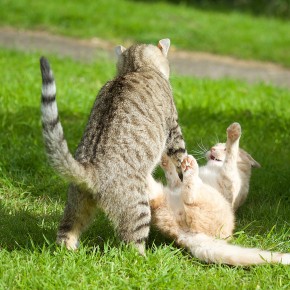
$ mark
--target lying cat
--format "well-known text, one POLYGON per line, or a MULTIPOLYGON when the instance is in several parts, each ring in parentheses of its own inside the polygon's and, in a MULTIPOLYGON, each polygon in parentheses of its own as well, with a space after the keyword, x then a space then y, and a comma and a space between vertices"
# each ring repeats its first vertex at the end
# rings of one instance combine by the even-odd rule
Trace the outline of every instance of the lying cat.
POLYGON ((251 169, 251 166, 260 166, 249 154, 239 148, 238 143, 241 133, 241 129, 239 123, 233 123, 227 130, 227 143, 214 146, 207 154, 208 162, 204 167, 199 168, 195 159, 190 155, 182 161, 183 182, 181 182, 174 166, 167 156, 163 156, 161 165, 164 169, 167 181, 167 187, 151 179, 150 184, 150 202, 152 213, 152 221, 162 233, 174 239, 177 244, 189 250, 192 255, 207 263, 223 263, 231 265, 240 265, 245 266, 254 264, 275 263, 290 264, 290 254, 285 254, 241 247, 229 244, 226 240, 231 238, 234 228, 234 211, 245 199, 248 192, 251 169))

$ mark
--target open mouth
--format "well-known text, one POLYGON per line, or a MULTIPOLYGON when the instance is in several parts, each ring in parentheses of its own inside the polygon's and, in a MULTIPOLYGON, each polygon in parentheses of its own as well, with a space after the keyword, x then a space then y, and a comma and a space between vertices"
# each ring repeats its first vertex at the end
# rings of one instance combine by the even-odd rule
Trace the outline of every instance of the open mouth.
POLYGON ((216 161, 220 162, 223 161, 216 158, 212 155, 210 155, 210 159, 216 161))

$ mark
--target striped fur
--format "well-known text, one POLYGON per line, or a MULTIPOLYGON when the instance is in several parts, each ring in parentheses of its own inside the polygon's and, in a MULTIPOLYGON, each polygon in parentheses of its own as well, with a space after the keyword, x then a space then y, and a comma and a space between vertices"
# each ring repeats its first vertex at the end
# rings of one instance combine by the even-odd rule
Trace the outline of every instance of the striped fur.
POLYGON ((214 146, 208 156, 209 165, 199 168, 195 159, 191 156, 186 157, 182 162, 183 182, 179 180, 176 170, 169 158, 164 156, 162 160, 162 165, 168 182, 166 187, 150 179, 150 203, 152 211, 152 222, 164 234, 174 239, 177 244, 186 249, 195 257, 207 263, 221 263, 238 266, 247 266, 255 264, 274 263, 290 264, 290 254, 285 254, 241 247, 229 244, 226 240, 232 236, 234 228, 234 211, 240 194, 244 196, 243 188, 249 188, 251 166, 259 164, 244 151, 239 156, 239 139, 241 135, 241 129, 239 123, 233 123, 227 130, 228 137, 226 144, 220 147, 214 146), (238 176, 235 166, 242 167, 242 177, 238 176), (217 159, 223 161, 212 160, 213 156, 217 159), (200 169, 205 170, 201 176, 200 169))
POLYGON ((169 40, 161 40, 157 46, 149 45, 135 45, 127 49, 119 46, 116 50, 118 56, 117 75, 113 80, 106 83, 100 91, 93 106, 85 131, 74 157, 70 153, 65 140, 62 127, 59 120, 55 98, 56 92, 52 72, 46 59, 41 58, 41 69, 43 82, 42 97, 42 111, 43 133, 48 155, 52 165, 59 173, 73 182, 69 187, 68 199, 62 220, 59 227, 57 241, 65 244, 68 249, 76 249, 79 237, 93 219, 97 205, 104 210, 115 226, 122 240, 128 243, 134 243, 140 253, 144 253, 144 244, 148 236, 151 217, 148 194, 148 179, 164 152, 169 152, 174 163, 178 167, 186 153, 185 146, 178 123, 177 113, 174 103, 171 88, 168 80, 169 76, 169 66, 166 56, 169 46, 169 40))
POLYGON ((85 183, 85 185, 89 190, 93 191, 97 186, 90 177, 95 175, 95 168, 85 168, 81 163, 77 162, 69 151, 66 140, 65 140, 62 126, 59 119, 58 111, 56 101, 56 86, 52 71, 47 60, 43 56, 40 60, 42 79, 42 88, 41 109, 42 117, 43 135, 48 156, 54 168, 65 177, 80 185, 85 183))

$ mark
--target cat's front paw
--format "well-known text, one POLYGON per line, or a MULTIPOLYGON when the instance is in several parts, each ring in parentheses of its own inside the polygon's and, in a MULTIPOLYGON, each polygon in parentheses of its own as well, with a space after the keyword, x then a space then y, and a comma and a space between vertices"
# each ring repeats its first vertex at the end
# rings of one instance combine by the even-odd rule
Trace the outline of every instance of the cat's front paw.
POLYGON ((160 165, 163 170, 166 171, 169 169, 171 160, 170 161, 170 157, 168 155, 164 154, 161 159, 160 165))
POLYGON ((198 167, 198 165, 196 159, 191 155, 189 155, 185 158, 184 158, 181 164, 181 168, 183 173, 190 171, 195 171, 198 167))
POLYGON ((241 135, 241 127, 239 123, 235 122, 236 123, 232 123, 227 129, 227 138, 231 141, 233 142, 239 139, 241 135))

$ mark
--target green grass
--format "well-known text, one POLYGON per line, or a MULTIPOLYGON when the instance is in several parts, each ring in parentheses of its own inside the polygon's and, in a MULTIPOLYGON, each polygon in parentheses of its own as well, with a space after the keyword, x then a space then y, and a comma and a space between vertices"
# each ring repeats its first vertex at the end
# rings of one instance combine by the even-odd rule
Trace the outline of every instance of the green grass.
POLYGON ((54 33, 84 38, 98 37, 108 39, 116 43, 125 43, 129 41, 146 42, 155 42, 160 39, 167 37, 171 38, 173 46, 192 50, 205 51, 220 54, 231 55, 241 58, 256 59, 276 62, 290 67, 290 21, 273 18, 269 18, 261 16, 257 17, 237 11, 222 11, 218 9, 202 9, 193 5, 175 4, 157 1, 152 2, 123 0, 73 1, 65 0, 61 2, 54 0, 49 1, 29 0, 0 0, 0 7, 6 7, 0 10, 0 26, 8 25, 28 29, 45 30, 54 33))
MULTIPOLYGON (((40 100, 41 80, 39 68, 39 55, 0 50, 1 79, 0 94, 0 227, 0 289, 187 289, 290 289, 290 268, 283 266, 258 266, 247 269, 201 263, 173 245, 156 231, 151 232, 146 258, 139 257, 134 250, 121 244, 105 216, 100 213, 91 228, 83 235, 80 251, 71 253, 54 245, 56 229, 62 213, 66 197, 66 183, 54 173, 47 162, 41 135, 40 112, 40 100)), ((290 252, 289 236, 290 202, 289 180, 290 172, 289 135, 290 91, 262 84, 254 85, 228 80, 215 81, 184 78, 173 76, 172 81, 181 124, 189 152, 193 151, 200 142, 209 147, 217 139, 224 140, 226 127, 234 121, 240 122, 243 130, 241 146, 252 154, 255 159, 261 163, 262 168, 254 171, 249 199, 238 213, 235 243, 253 247, 290 252)), ((104 82, 114 76, 114 65, 102 60, 89 65, 49 56, 56 77, 58 92, 58 104, 61 118, 71 151, 75 149, 82 134, 91 107, 97 92, 104 82)))

